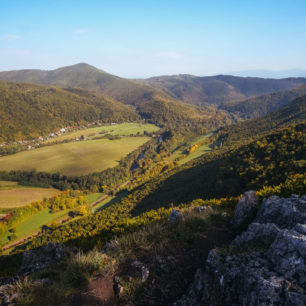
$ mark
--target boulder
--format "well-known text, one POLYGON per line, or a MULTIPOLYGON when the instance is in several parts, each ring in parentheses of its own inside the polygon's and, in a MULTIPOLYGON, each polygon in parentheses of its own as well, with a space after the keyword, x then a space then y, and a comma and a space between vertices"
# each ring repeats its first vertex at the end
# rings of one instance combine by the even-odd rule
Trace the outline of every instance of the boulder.
POLYGON ((293 230, 284 230, 279 232, 276 238, 269 248, 267 255, 274 268, 274 271, 282 275, 287 279, 293 280, 305 286, 306 282, 306 235, 297 232, 293 230))
POLYGON ((255 214, 258 203, 257 197, 255 191, 250 190, 244 193, 242 197, 239 201, 235 208, 233 217, 231 221, 232 226, 237 229, 240 227, 247 221, 255 214))
POLYGON ((108 242, 104 245, 102 252, 105 253, 106 253, 115 249, 118 245, 119 244, 117 240, 112 240, 108 242))
POLYGON ((275 196, 272 196, 264 200, 260 208, 256 217, 255 221, 259 223, 266 223, 268 222, 276 224, 278 227, 290 229, 299 223, 303 224, 306 223, 306 202, 303 198, 299 198, 296 196, 286 199, 275 196))
POLYGON ((247 231, 236 237, 232 243, 234 247, 243 247, 243 245, 248 244, 266 244, 274 240, 276 236, 280 230, 275 224, 271 223, 262 224, 254 222, 250 224, 247 231))
POLYGON ((180 221, 183 217, 182 213, 178 210, 174 209, 173 208, 169 216, 169 222, 170 224, 174 224, 180 221))

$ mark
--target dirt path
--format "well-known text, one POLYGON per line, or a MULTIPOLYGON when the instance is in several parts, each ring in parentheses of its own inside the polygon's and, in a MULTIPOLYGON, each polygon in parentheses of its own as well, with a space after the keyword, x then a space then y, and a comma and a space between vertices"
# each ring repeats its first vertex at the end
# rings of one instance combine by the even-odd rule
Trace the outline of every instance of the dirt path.
POLYGON ((9 244, 3 247, 2 246, 2 251, 5 251, 17 246, 33 238, 38 236, 41 232, 41 230, 37 230, 39 231, 36 231, 31 234, 9 244))
MULTIPOLYGON (((102 196, 101 197, 89 205, 92 207, 93 207, 100 203, 108 198, 112 197, 110 196, 112 195, 107 194, 102 196)), ((123 188, 129 184, 130 182, 131 184, 132 179, 129 180, 120 185, 119 188, 123 188)))
POLYGON ((111 196, 107 194, 105 195, 104 195, 95 201, 90 204, 90 208, 91 207, 97 206, 96 205, 110 197, 111 196))

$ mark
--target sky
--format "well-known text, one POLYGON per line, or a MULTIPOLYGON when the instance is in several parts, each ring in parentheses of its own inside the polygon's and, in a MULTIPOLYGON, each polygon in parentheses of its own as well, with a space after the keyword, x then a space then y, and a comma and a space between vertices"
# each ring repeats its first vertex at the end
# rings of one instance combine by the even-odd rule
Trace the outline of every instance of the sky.
POLYGON ((81 62, 85 62, 113 74, 133 78, 175 74, 211 75, 236 71, 255 71, 271 70, 306 69, 306 0, 153 0, 96 0, 39 0, 0 0, 0 71, 22 69, 44 69, 48 70, 81 62))

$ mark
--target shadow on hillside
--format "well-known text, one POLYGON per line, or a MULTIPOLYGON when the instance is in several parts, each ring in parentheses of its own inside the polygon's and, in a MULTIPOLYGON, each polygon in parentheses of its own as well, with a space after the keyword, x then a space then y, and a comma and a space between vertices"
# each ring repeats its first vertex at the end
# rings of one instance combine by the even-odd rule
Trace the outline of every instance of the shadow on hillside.
POLYGON ((153 190, 153 191, 137 204, 135 208, 132 212, 133 215, 137 215, 145 211, 162 207, 169 207, 173 204, 174 206, 191 201, 198 198, 206 199, 213 198, 218 198, 228 196, 236 196, 244 191, 241 185, 241 180, 238 175, 234 173, 231 177, 224 177, 223 168, 227 161, 227 157, 194 166, 190 168, 177 172, 159 184, 153 190))

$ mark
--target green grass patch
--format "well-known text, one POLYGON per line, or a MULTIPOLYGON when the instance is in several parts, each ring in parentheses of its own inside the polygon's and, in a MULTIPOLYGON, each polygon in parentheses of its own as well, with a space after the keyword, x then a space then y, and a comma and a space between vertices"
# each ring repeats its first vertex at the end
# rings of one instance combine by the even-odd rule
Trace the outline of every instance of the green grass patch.
POLYGON ((110 125, 91 128, 74 131, 51 139, 46 140, 44 143, 50 143, 58 141, 71 140, 71 139, 80 138, 81 136, 85 136, 91 139, 98 136, 102 136, 101 132, 105 132, 105 134, 117 135, 121 136, 138 135, 144 135, 145 131, 150 133, 158 131, 160 128, 152 124, 127 123, 122 124, 110 125))
MULTIPOLYGON (((186 146, 183 147, 177 150, 170 156, 170 160, 173 161, 178 158, 179 158, 178 163, 180 165, 184 164, 205 154, 209 152, 213 149, 213 143, 209 143, 211 144, 206 144, 202 145, 197 149, 193 152, 187 155, 183 153, 186 151, 186 146)), ((208 134, 199 136, 193 139, 188 144, 189 147, 201 142, 210 137, 213 136, 213 132, 208 134)))
MULTIPOLYGON (((53 221, 54 220, 68 213, 69 211, 70 210, 66 210, 55 213, 51 213, 50 214, 49 209, 45 209, 41 211, 32 216, 31 216, 15 226, 16 227, 16 231, 14 241, 15 241, 21 238, 29 235, 39 230, 43 225, 47 225, 53 221)), ((8 239, 8 236, 12 236, 10 232, 1 234, 0 236, 0 240, 2 244, 7 244, 10 242, 14 242, 8 239)))
POLYGON ((86 199, 87 199, 89 204, 93 203, 94 202, 100 198, 103 194, 104 193, 94 193, 86 195, 86 199))
POLYGON ((117 202, 118 201, 117 197, 113 196, 111 196, 106 199, 100 202, 96 205, 93 208, 95 212, 103 208, 105 208, 117 202))
POLYGON ((21 170, 34 170, 54 173, 59 172, 66 175, 85 175, 89 173, 102 171, 108 168, 118 165, 119 160, 149 140, 149 137, 127 137, 113 140, 103 139, 72 142, 48 146, 28 151, 24 151, 13 155, 4 156, 0 158, 0 171, 21 170))

